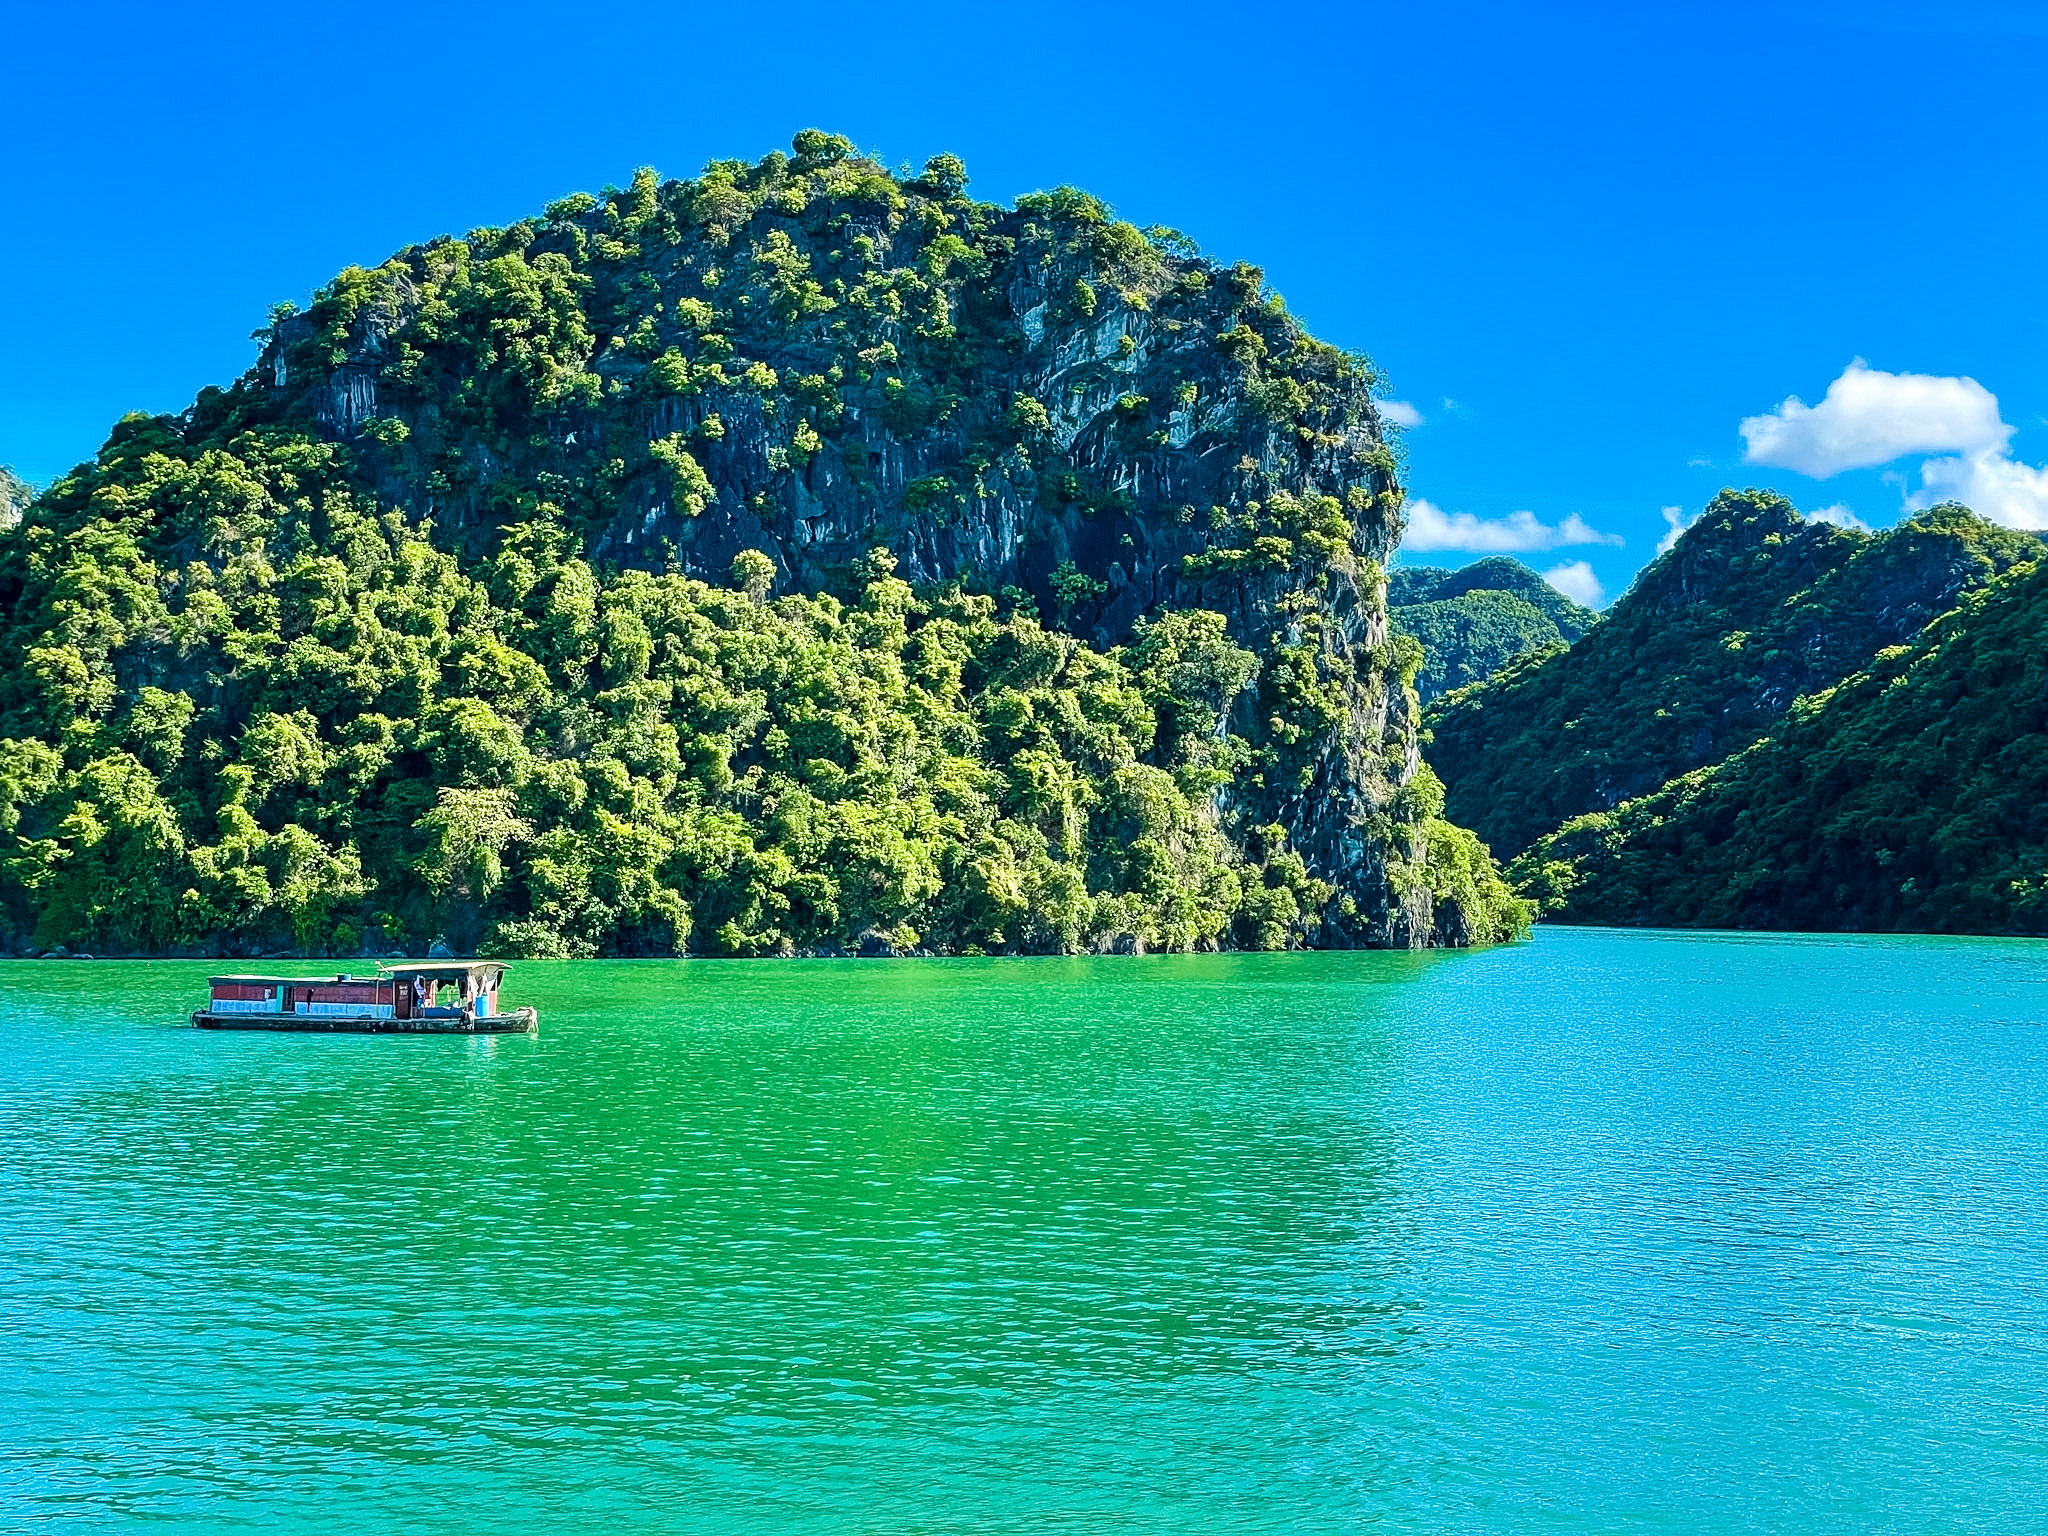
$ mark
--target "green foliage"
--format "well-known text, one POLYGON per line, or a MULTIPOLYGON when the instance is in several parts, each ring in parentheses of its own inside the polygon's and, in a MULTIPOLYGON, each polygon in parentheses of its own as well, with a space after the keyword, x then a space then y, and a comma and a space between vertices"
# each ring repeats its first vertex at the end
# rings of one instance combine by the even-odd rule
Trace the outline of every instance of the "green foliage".
POLYGON ((1059 613, 1064 622, 1076 608, 1097 599, 1108 591, 1108 583, 1082 573, 1071 558, 1059 563, 1049 579, 1059 613))
POLYGON ((1013 430, 1026 436, 1046 433, 1051 430, 1050 416, 1042 402, 1028 395, 1020 395, 1013 403, 1006 417, 1006 423, 1013 430))
POLYGON ((650 453, 669 469, 671 480, 671 489, 677 508, 687 516, 699 516, 715 497, 716 491, 701 465, 687 450, 679 433, 650 443, 650 453))
POLYGON ((1426 893, 1450 942, 1464 944, 1491 942, 1495 937, 1524 936, 1537 913, 1537 903, 1516 892, 1503 877, 1488 851, 1474 834, 1443 819, 1444 790, 1434 773, 1424 764, 1406 791, 1418 812, 1419 848, 1411 849, 1409 858, 1395 861, 1391 870, 1396 891, 1404 895, 1426 893))
POLYGON ((867 935, 949 951, 1203 946, 1299 940, 1300 922, 1272 916, 1292 876, 1243 859, 1221 828, 1208 794, 1241 751, 1222 724, 1257 667, 1214 614, 1178 611, 1143 627, 1131 649, 1103 655, 957 591, 914 597, 884 550, 861 560, 857 606, 824 595, 765 601, 775 565, 758 550, 734 559, 732 592, 677 575, 592 572, 545 522, 510 529, 494 561, 467 573, 416 524, 370 511, 337 483, 333 451, 247 445, 243 459, 110 453, 55 493, 91 536, 58 543, 43 524, 6 548, 8 579, 45 574, 11 636, 63 640, 47 666, 8 673, 0 784, 7 913, 37 940, 146 951, 232 942, 324 947, 393 922, 411 937, 446 930, 504 954, 763 953, 855 946, 867 935), (152 507, 154 555, 91 514, 120 486, 123 507, 152 507), (210 552, 182 569, 172 561, 196 528, 210 552), (123 691, 115 661, 163 679, 123 691), (53 688, 66 712, 45 741, 53 688), (92 588, 89 612, 63 595, 92 588))
POLYGON ((2048 562, 2017 566, 1937 622, 1914 645, 1888 648, 1842 684, 1797 702, 1765 738, 1715 765, 1694 771, 1616 809, 1576 817, 1520 855, 1509 875, 1559 920, 1634 924, 2048 935, 2048 724, 2048 664, 2040 645, 2048 626, 2048 562))
POLYGON ((950 154, 941 154, 926 160, 919 182, 921 187, 940 197, 950 198, 959 196, 964 190, 969 180, 965 165, 958 157, 950 154))
POLYGON ((731 570, 732 583, 756 603, 764 601, 774 585, 776 570, 774 559, 761 551, 749 549, 741 551, 734 559, 731 570))
POLYGON ((1520 850, 1566 821, 1650 793, 1669 780, 1745 748, 1768 732, 1797 698, 1830 688, 1891 645, 1908 642, 1961 598, 2041 550, 2038 538, 1994 526, 1953 505, 1932 509, 1889 531, 1872 536, 1806 520, 1773 493, 1724 491, 1672 550, 1651 565, 1599 623, 1566 650, 1535 650, 1505 664, 1488 681, 1438 698, 1425 720, 1434 737, 1427 756, 1448 787, 1448 815, 1500 850, 1520 850))

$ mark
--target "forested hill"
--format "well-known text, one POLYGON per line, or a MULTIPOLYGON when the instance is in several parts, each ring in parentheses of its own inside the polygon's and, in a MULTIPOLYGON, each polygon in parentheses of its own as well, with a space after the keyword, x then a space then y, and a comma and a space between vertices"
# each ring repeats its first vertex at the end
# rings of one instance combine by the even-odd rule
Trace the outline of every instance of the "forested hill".
POLYGON ((2017 568, 1940 620, 1912 646, 1888 647, 1849 681, 1799 702, 1762 742, 1614 810, 1575 819, 1517 859, 1512 871, 1561 920, 1630 924, 2048 935, 2048 655, 2048 561, 2017 568))
POLYGON ((1761 491, 1724 491, 1671 550, 1652 563, 1596 627, 1568 649, 1511 661, 1489 682, 1443 697, 1430 710, 1427 756, 1446 784, 1449 813, 1505 855, 1518 851, 1572 817, 1616 806, 1758 741, 1800 696, 1824 690, 1868 664, 1881 649, 1913 640, 1926 625, 2004 571, 2041 553, 2038 538, 1992 525, 1959 506, 1937 506, 1886 532, 1870 534, 1805 520, 1784 497, 1761 491))
POLYGON ((1598 613, 1571 601, 1530 568, 1508 558, 1490 557, 1455 570, 1426 567, 1400 568, 1390 572, 1388 594, 1391 622, 1396 632, 1414 637, 1424 655, 1416 679, 1417 693, 1424 704, 1453 689, 1484 680, 1517 656, 1573 642, 1599 621, 1598 613))
POLYGON ((1314 341, 1249 265, 1218 266, 1169 229, 1137 230, 1074 189, 982 204, 950 155, 906 180, 811 130, 786 153, 564 200, 534 218, 411 247, 274 313, 257 365, 176 417, 128 417, 92 462, 55 483, 0 545, 0 923, 9 942, 124 952, 419 949, 433 933, 500 954, 973 950, 1462 943, 1512 934, 1523 914, 1418 759, 1413 645, 1388 634, 1383 577, 1402 503, 1364 360, 1314 341))

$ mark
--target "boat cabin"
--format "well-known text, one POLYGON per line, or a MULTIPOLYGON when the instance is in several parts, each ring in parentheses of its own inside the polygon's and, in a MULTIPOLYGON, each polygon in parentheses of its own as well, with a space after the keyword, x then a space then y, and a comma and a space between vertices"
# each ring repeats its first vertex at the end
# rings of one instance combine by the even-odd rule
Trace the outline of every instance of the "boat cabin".
POLYGON ((283 1014, 394 1017, 396 1004, 394 986, 387 978, 336 975, 332 978, 277 977, 252 975, 217 976, 210 979, 211 991, 208 1009, 215 1013, 283 1014))

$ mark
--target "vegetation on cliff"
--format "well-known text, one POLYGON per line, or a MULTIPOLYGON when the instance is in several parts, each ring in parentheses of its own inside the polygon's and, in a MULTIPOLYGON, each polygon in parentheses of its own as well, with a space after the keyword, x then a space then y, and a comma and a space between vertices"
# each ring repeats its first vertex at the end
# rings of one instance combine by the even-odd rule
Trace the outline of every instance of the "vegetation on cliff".
POLYGON ((1447 815, 1511 855, 1573 818, 1613 808, 1758 742, 1802 696, 1818 694, 1869 664, 1881 650, 1907 642, 1969 594, 2042 550, 2038 538, 1990 524, 1959 506, 1939 506, 1875 535, 1805 520, 1783 497, 1764 491, 1724 491, 1676 545, 1649 567, 1595 628, 1566 650, 1534 653, 1507 664, 1489 681, 1440 698, 1429 712, 1427 756, 1447 787, 1447 815))
POLYGON ((1653 925, 2048 935, 2048 661, 2040 643, 2048 628, 2048 561, 2018 566, 1940 619, 1912 645, 1888 647, 1849 680, 1797 701, 1763 741, 1613 810, 1576 817, 1523 853, 1510 872, 1558 920, 1653 925))
POLYGON ((344 271, 303 313, 280 306, 254 369, 177 417, 132 417, 0 539, 0 916, 12 942, 140 952, 417 947, 434 932, 502 954, 704 953, 1469 943, 1509 936, 1527 921, 1475 838, 1443 820, 1441 788, 1416 759, 1415 647, 1386 630, 1383 569, 1399 529, 1400 495, 1362 361, 1312 340, 1250 267, 1211 264, 1171 230, 1138 231, 1070 188, 998 206, 973 201, 951 156, 905 179, 810 131, 786 154, 564 200, 539 218, 405 249, 380 268, 344 271))
POLYGON ((1455 570, 1427 567, 1400 568, 1390 572, 1388 594, 1390 621, 1395 632, 1413 637, 1423 649, 1415 686, 1425 706, 1444 693, 1487 679, 1517 656, 1571 644, 1598 622, 1599 614, 1570 600, 1524 564, 1501 557, 1490 557, 1455 570))

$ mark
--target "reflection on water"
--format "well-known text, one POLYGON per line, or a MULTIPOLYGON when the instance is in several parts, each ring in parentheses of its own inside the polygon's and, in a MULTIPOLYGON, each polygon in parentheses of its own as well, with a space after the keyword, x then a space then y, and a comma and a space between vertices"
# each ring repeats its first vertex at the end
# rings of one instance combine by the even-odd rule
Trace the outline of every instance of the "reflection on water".
POLYGON ((520 965, 509 987, 541 1008, 542 1034, 477 1040, 218 1035, 177 1028, 204 965, 0 965, 0 1325, 10 1342, 0 1403, 0 1514, 23 1521, 446 1530, 608 1518, 631 1530, 1417 1529, 2015 1529, 2043 1469, 2044 1055, 2048 945, 1545 932, 1534 945, 1476 955, 1344 955, 1068 961, 520 965))

